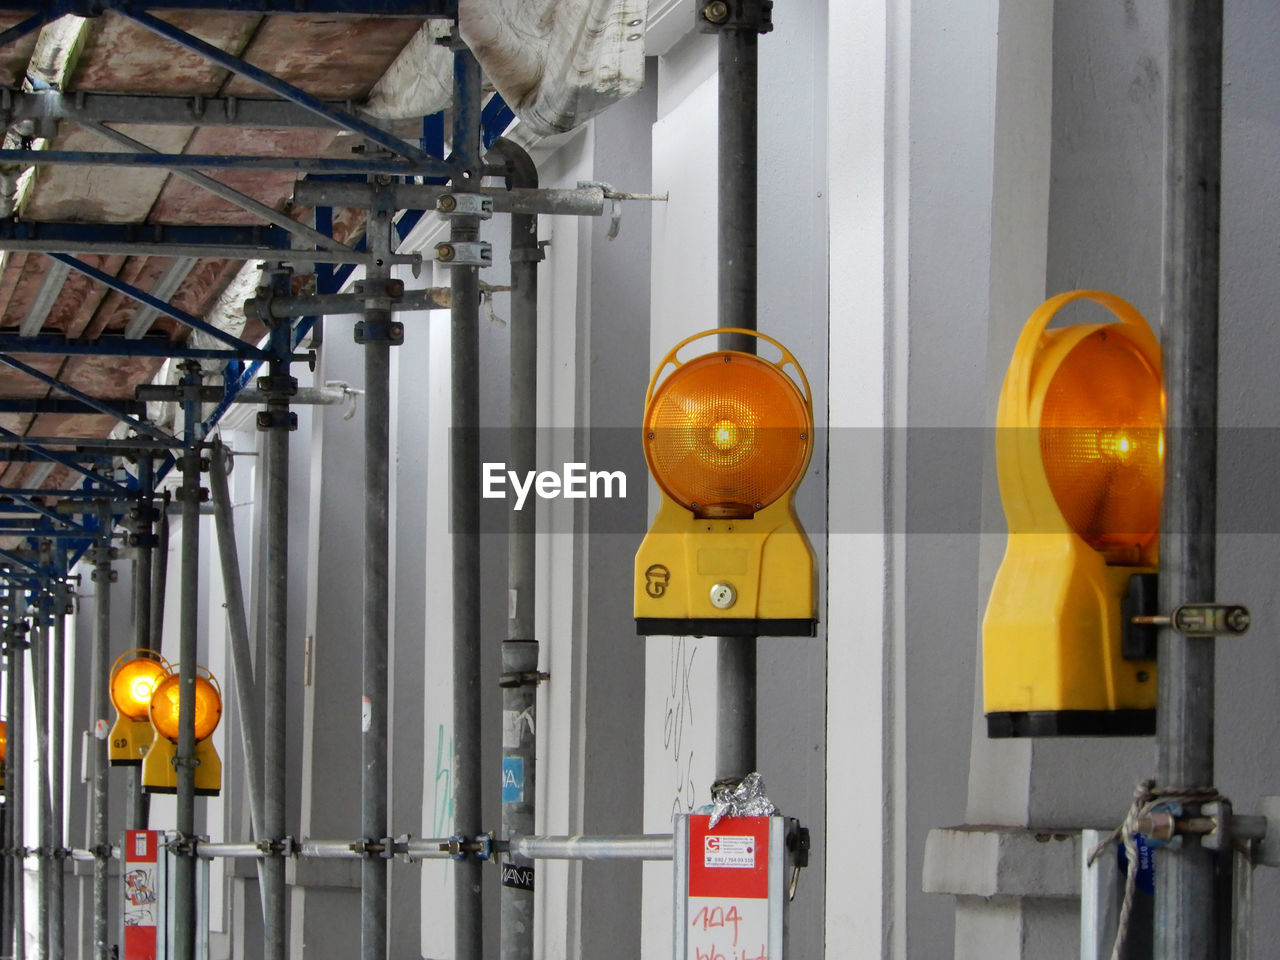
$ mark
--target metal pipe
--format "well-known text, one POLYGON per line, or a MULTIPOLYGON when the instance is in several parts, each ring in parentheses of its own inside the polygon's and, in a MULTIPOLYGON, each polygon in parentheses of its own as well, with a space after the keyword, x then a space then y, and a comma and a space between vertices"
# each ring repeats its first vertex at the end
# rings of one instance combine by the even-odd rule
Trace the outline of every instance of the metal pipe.
MULTIPOLYGON (((479 428, 479 268, 459 265, 451 270, 451 423, 450 502, 453 557, 453 626, 454 834, 466 838, 482 832, 481 784, 482 770, 481 750, 480 563, 479 513, 480 481, 479 428)), ((459 960, 480 960, 483 950, 482 863, 472 855, 455 861, 455 957, 459 960)), ((455 51, 455 153, 478 162, 480 71, 476 60, 465 47, 455 51)), ((452 217, 450 239, 454 244, 479 240, 479 217, 470 215, 452 217)), ((463 180, 455 177, 454 188, 462 188, 463 180)))
MULTIPOLYGON (((250 810, 251 834, 256 838, 264 838, 264 797, 260 718, 254 680, 252 656, 227 476, 228 449, 219 442, 214 445, 210 454, 210 487, 225 595, 233 677, 250 810)), ((267 899, 267 885, 264 881, 264 871, 260 868, 259 875, 264 912, 267 899)))
MULTIPOLYGON (((504 788, 501 812, 501 838, 527 836, 535 831, 536 767, 536 700, 538 680, 539 646, 535 638, 536 555, 535 551, 536 511, 510 511, 508 538, 508 590, 510 595, 507 640, 502 643, 502 707, 504 723, 515 717, 515 730, 504 728, 503 745, 504 778, 508 766, 518 770, 519 795, 508 801, 504 788)), ((536 214, 512 214, 511 220, 510 390, 508 460, 511 469, 523 476, 537 470, 537 264, 543 257, 538 243, 536 214)), ((534 936, 534 890, 503 884, 500 888, 500 960, 532 960, 534 936)), ((524 188, 538 187, 537 169, 526 152, 512 141, 499 139, 492 149, 508 163, 508 184, 524 188)), ((514 852, 509 855, 519 865, 532 866, 527 859, 514 852)))
MULTIPOLYGON (((94 549, 92 580, 95 585, 95 623, 90 673, 91 680, 90 715, 94 728, 94 736, 91 741, 93 763, 92 806, 90 840, 92 849, 100 853, 108 843, 108 762, 107 739, 110 726, 107 715, 110 657, 110 629, 112 565, 109 535, 112 521, 109 506, 101 503, 99 513, 103 537, 94 549)), ((94 861, 92 889, 93 893, 92 949, 95 960, 109 960, 111 952, 107 929, 108 905, 108 875, 106 858, 99 856, 94 861)))
MULTIPOLYGON (((333 382, 320 387, 300 387, 289 398, 290 405, 336 405, 364 391, 354 390, 347 383, 333 382)), ((138 400, 146 402, 181 402, 181 386, 160 384, 142 384, 134 389, 138 400)), ((247 387, 237 393, 231 402, 238 404, 267 404, 268 395, 256 387, 247 387)), ((227 399, 225 386, 207 386, 200 389, 200 401, 208 403, 220 403, 227 399)), ((350 312, 346 311, 317 310, 313 313, 350 312)))
POLYGON ((49 625, 48 620, 50 597, 43 589, 36 601, 36 612, 34 617, 33 678, 37 748, 37 767, 38 829, 41 853, 38 860, 37 910, 36 915, 37 932, 35 940, 40 957, 49 957, 49 932, 53 925, 50 914, 53 859, 48 855, 52 847, 52 800, 50 792, 50 759, 49 738, 50 708, 49 687, 49 625))
POLYGON ((583 836, 513 837, 509 842, 511 850, 525 857, 539 859, 588 860, 672 860, 674 847, 672 834, 631 836, 583 836))
MULTIPOLYGON (((132 584, 133 646, 137 649, 152 649, 151 602, 153 556, 153 518, 151 501, 147 499, 130 510, 132 532, 136 538, 134 549, 134 572, 132 584)), ((128 768, 126 784, 126 829, 145 829, 149 818, 149 801, 141 786, 141 765, 128 768)), ((149 497, 153 491, 154 467, 150 457, 144 456, 138 459, 138 485, 149 497)))
POLYGON ((25 624, 18 618, 19 604, 16 594, 11 600, 11 614, 18 625, 17 632, 13 640, 14 650, 10 665, 13 676, 11 725, 7 733, 7 750, 13 753, 11 772, 14 778, 11 814, 13 819, 12 870, 13 932, 12 955, 16 960, 24 960, 26 944, 25 921, 25 782, 25 687, 24 664, 27 642, 24 636, 25 624))
MULTIPOLYGON (((294 318, 325 314, 364 313, 367 298, 359 294, 327 294, 303 296, 255 297, 244 301, 244 312, 247 317, 261 320, 294 318)), ((404 291, 392 301, 392 310, 405 311, 447 309, 450 305, 450 290, 446 288, 426 288, 404 291)))
MULTIPOLYGON (((190 170, 173 170, 175 175, 275 225, 321 249, 353 253, 352 248, 233 188, 202 173, 190 170)), ((80 121, 83 126, 120 145, 140 153, 157 153, 161 152, 101 122, 95 121, 80 121)))
MULTIPOLYGON (((5 622, 4 628, 6 667, 5 675, 6 695, 6 728, 7 746, 4 764, 5 775, 4 790, 4 850, 11 851, 15 848, 16 820, 14 813, 17 783, 15 759, 16 739, 18 727, 15 721, 15 680, 17 672, 16 662, 19 655, 17 644, 17 586, 11 579, 7 585, 4 601, 5 622)), ((5 855, 2 872, 3 882, 3 901, 0 905, 0 943, 11 956, 14 939, 14 898, 16 891, 16 872, 14 866, 16 858, 5 855)), ((12 568, 7 568, 6 573, 12 574, 12 568)))
MULTIPOLYGON (((366 841, 377 842, 388 835, 388 717, 389 575, 390 350, 393 337, 389 304, 384 301, 371 304, 362 327, 365 364, 365 542, 362 669, 363 677, 361 831, 366 841)), ((387 952, 387 913, 388 859, 369 853, 361 862, 361 960, 385 960, 387 952)), ((393 209, 385 202, 371 210, 367 235, 371 250, 390 251, 393 209)), ((388 280, 390 271, 382 257, 383 265, 367 269, 366 280, 375 282, 388 280)))
MULTIPOLYGON (((200 461, 199 437, 194 430, 199 421, 197 401, 193 398, 184 402, 185 430, 188 446, 180 462, 182 471, 181 495, 183 506, 180 576, 179 683, 179 733, 175 760, 177 804, 176 829, 183 840, 195 835, 195 756, 194 716, 198 625, 200 461)), ((194 960, 196 935, 195 858, 186 854, 177 856, 175 866, 175 909, 174 940, 176 960, 194 960)), ((199 365, 192 362, 184 365, 183 385, 195 387, 200 383, 199 365)))
MULTIPOLYGON (((1223 0, 1172 0, 1170 7, 1170 47, 1167 91, 1163 316, 1162 343, 1168 422, 1161 532, 1160 606, 1168 611, 1185 602, 1209 602, 1215 597, 1216 469, 1218 362, 1223 0)), ((1158 783, 1164 787, 1189 788, 1214 784, 1214 639, 1186 638, 1167 628, 1160 633, 1156 754, 1158 783)), ((1168 960, 1184 960, 1217 956, 1215 857, 1190 835, 1163 859, 1156 878, 1155 954, 1168 960)), ((1184 816, 1197 816, 1198 805, 1186 804, 1184 816)))
POLYGON ((64 907, 65 898, 64 843, 64 769, 66 749, 63 715, 66 701, 65 686, 66 607, 70 595, 65 583, 60 583, 55 598, 50 671, 50 693, 53 706, 50 750, 52 758, 51 776, 52 828, 51 846, 55 853, 54 875, 51 890, 50 910, 53 921, 49 944, 49 960, 62 960, 65 954, 64 907))
POLYGON ((156 553, 159 559, 157 563, 153 559, 150 597, 151 607, 150 615, 151 635, 148 648, 157 651, 161 650, 167 582, 167 576, 170 542, 170 522, 165 509, 159 509, 158 514, 158 525, 156 531, 156 553))
POLYGON ((304 840, 300 843, 298 855, 304 858, 329 859, 348 859, 365 858, 366 854, 358 851, 353 843, 349 841, 304 840))
MULTIPOLYGON (((296 381, 289 374, 293 324, 279 321, 272 324, 271 341, 279 360, 274 360, 264 381, 268 409, 257 417, 265 434, 263 447, 265 456, 266 624, 263 657, 265 738, 264 747, 265 773, 260 840, 281 841, 286 833, 287 713, 288 547, 290 395, 296 391, 296 381)), ((263 861, 264 960, 283 960, 285 955, 286 925, 285 863, 281 856, 273 856, 263 861)), ((279 272, 272 277, 278 292, 289 292, 289 273, 279 272)))
MULTIPOLYGON (((757 328, 757 208, 758 26, 738 23, 719 28, 718 213, 718 316, 721 327, 757 328)), ((756 770, 756 685, 757 637, 722 637, 718 639, 716 778, 740 778, 756 770)), ((719 348, 756 353, 756 338, 743 335, 726 335, 719 337, 719 348)))
MULTIPOLYGON (((482 187, 478 183, 465 185, 465 192, 482 194, 492 200, 494 213, 514 213, 583 216, 598 216, 603 214, 608 196, 602 186, 584 186, 573 189, 550 188, 536 189, 482 187)), ((367 208, 373 203, 373 195, 368 186, 362 184, 303 180, 295 186, 295 201, 304 206, 325 206, 367 208)), ((464 188, 407 184, 398 184, 391 187, 394 205, 397 209, 434 210, 440 197, 464 188)), ((503 171, 495 171, 494 175, 501 176, 503 171)))

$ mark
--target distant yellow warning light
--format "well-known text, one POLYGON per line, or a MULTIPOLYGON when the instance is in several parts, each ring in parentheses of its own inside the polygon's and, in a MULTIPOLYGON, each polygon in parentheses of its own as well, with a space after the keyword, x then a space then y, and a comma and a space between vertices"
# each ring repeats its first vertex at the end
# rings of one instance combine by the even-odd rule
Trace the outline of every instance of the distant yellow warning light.
POLYGON ((156 686, 169 672, 170 666, 159 653, 145 649, 137 649, 125 653, 116 660, 110 675, 109 693, 118 715, 109 737, 109 760, 112 765, 139 765, 154 738, 148 714, 152 694, 156 686))

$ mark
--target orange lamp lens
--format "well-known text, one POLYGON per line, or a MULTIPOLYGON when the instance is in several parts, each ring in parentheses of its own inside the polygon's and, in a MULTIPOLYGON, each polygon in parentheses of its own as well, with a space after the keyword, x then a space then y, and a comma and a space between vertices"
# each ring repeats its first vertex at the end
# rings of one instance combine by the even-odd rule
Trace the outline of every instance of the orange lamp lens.
MULTIPOLYGON (((156 686, 150 705, 151 722, 159 734, 176 743, 179 736, 179 716, 180 678, 176 672, 168 675, 156 686)), ((216 728, 220 720, 222 709, 221 697, 213 683, 205 677, 197 676, 195 682, 195 740, 203 740, 210 736, 216 728)))
POLYGON ((0 762, 2 764, 7 755, 7 725, 6 721, 0 720, 0 762))
POLYGON ((812 429, 804 401, 793 382, 774 365, 748 354, 722 351, 701 356, 682 365, 657 387, 645 415, 645 453, 654 478, 667 495, 699 516, 746 517, 784 496, 797 481, 807 461, 812 429))
POLYGON ((1131 565, 1140 562, 1140 553, 1158 533, 1163 478, 1164 404, 1160 377, 1136 346, 1123 336, 1100 329, 1086 337, 1064 358, 1046 390, 1040 424, 1040 446, 1047 478, 1057 504, 1071 528, 1113 565, 1131 565))
POLYGON ((146 657, 140 657, 125 662, 117 667, 111 679, 110 694, 113 703, 122 716, 134 721, 145 720, 155 687, 168 673, 166 666, 158 660, 146 657))

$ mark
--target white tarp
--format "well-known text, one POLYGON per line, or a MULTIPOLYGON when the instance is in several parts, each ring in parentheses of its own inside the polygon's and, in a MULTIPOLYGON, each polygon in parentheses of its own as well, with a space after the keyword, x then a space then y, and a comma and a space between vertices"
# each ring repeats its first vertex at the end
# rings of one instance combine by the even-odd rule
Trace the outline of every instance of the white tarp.
POLYGON ((459 7, 461 32, 488 77, 517 116, 537 134, 548 135, 571 130, 608 106, 642 89, 644 70, 644 34, 648 0, 461 0, 459 7))
MULTIPOLYGON (((643 87, 644 39, 648 0, 459 0, 461 34, 478 59, 485 75, 524 124, 537 134, 550 135, 567 131, 643 87)), ((430 115, 451 105, 453 85, 453 58, 449 48, 436 42, 452 28, 447 21, 434 21, 424 26, 375 86, 365 106, 374 115, 395 120, 430 115)))

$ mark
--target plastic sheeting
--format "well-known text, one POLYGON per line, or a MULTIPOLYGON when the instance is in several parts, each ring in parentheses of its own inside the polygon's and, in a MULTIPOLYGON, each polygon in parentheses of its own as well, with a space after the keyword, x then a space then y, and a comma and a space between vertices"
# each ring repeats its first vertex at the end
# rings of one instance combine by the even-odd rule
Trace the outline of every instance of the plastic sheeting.
POLYGON ((610 105, 642 89, 644 69, 644 34, 648 0, 461 0, 460 9, 461 34, 508 105, 536 134, 549 135, 569 131, 610 105))

